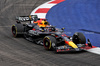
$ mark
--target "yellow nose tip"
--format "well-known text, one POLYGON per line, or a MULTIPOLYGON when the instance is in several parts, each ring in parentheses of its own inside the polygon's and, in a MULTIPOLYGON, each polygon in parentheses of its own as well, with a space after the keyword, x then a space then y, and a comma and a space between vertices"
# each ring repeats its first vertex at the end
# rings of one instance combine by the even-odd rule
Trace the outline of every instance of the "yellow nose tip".
POLYGON ((76 44, 71 41, 68 43, 71 47, 75 48, 78 48, 76 44))

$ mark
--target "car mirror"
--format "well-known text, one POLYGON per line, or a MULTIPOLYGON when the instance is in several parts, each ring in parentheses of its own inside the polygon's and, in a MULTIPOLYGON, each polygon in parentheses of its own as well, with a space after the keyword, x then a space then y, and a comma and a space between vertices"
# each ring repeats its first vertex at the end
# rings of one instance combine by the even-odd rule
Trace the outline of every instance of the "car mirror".
POLYGON ((66 29, 64 28, 64 27, 60 29, 62 30, 66 29))

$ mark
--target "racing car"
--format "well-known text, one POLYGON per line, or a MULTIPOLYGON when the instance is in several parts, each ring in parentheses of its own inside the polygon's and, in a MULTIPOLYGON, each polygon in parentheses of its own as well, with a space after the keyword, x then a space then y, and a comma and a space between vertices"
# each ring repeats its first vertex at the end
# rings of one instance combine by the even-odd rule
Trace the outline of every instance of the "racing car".
POLYGON ((88 38, 88 42, 86 44, 86 39, 84 35, 82 34, 84 33, 79 32, 75 32, 77 33, 73 34, 73 36, 67 36, 64 32, 64 28, 58 29, 60 28, 56 28, 56 27, 49 24, 46 19, 41 19, 37 17, 39 16, 35 15, 31 15, 29 16, 24 16, 16 17, 16 20, 17 24, 12 25, 12 33, 14 37, 16 37, 23 36, 24 38, 37 44, 43 45, 46 50, 55 50, 56 52, 69 51, 80 51, 88 48, 92 48, 92 45, 89 39, 88 38), (29 21, 29 23, 25 23, 27 22, 29 21))

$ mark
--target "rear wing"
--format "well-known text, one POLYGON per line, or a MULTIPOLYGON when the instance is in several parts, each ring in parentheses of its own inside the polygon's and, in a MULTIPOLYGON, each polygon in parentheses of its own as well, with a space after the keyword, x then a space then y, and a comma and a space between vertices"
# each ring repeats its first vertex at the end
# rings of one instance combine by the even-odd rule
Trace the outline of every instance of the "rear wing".
POLYGON ((21 22, 30 21, 35 21, 39 20, 38 16, 36 15, 32 15, 28 16, 22 16, 16 17, 16 20, 21 22))

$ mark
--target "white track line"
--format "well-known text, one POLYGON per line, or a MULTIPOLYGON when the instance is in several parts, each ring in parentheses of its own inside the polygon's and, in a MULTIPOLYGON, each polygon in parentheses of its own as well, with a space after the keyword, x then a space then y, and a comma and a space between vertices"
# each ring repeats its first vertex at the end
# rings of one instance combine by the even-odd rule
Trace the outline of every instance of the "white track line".
POLYGON ((100 56, 100 48, 98 46, 97 48, 93 48, 85 51, 87 51, 92 53, 99 54, 100 56))
POLYGON ((47 4, 53 1, 54 1, 56 0, 52 0, 50 1, 49 1, 39 6, 35 9, 32 11, 30 15, 38 15, 39 18, 45 18, 47 13, 34 13, 40 8, 51 8, 57 4, 47 4))
MULTIPOLYGON (((30 15, 38 15, 39 18, 45 18, 47 13, 35 13, 38 9, 43 8, 51 8, 57 4, 50 4, 48 3, 52 2, 56 0, 52 0, 50 1, 49 1, 39 6, 35 9, 32 11, 30 15)), ((99 54, 100 56, 100 48, 98 47, 96 48, 94 48, 86 50, 87 51, 92 53, 99 54)))

